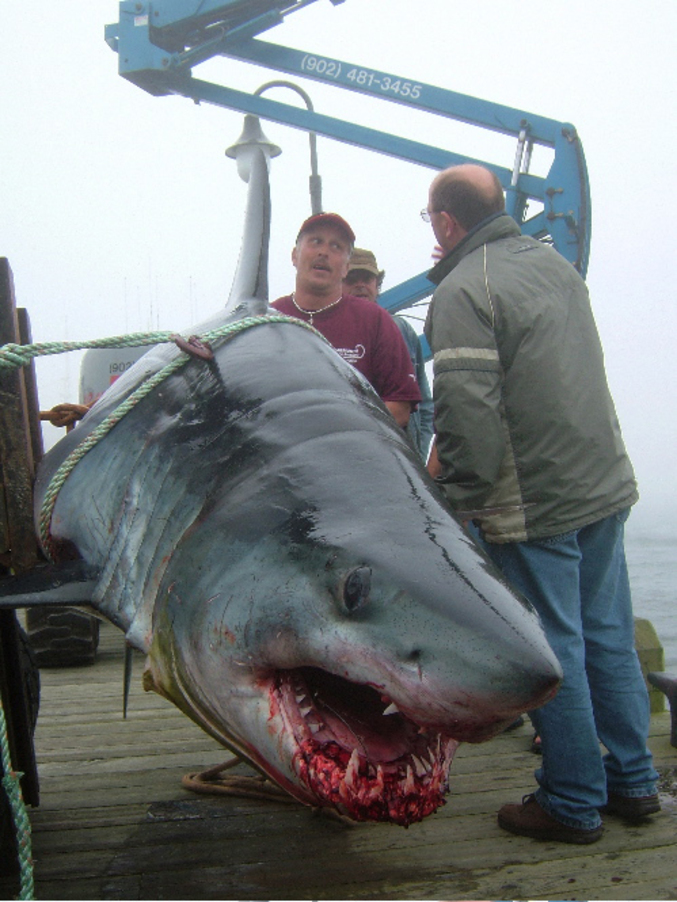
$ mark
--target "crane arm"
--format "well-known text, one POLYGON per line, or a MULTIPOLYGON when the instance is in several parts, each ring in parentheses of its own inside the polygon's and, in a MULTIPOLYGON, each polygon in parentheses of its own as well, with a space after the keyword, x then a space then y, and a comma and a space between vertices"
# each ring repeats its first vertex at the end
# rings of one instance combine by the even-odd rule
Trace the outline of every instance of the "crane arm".
MULTIPOLYGON (((589 184, 582 145, 575 126, 372 68, 263 41, 257 37, 315 0, 121 0, 119 22, 106 27, 106 41, 119 55, 119 73, 153 95, 174 94, 248 113, 437 170, 462 162, 478 162, 495 172, 506 192, 506 208, 525 233, 550 243, 585 276, 588 263, 591 221, 589 184), (303 77, 514 137, 517 141, 514 159, 505 167, 343 120, 193 77, 193 68, 216 56, 225 56, 303 77), (528 172, 532 151, 538 144, 549 149, 553 161, 545 178, 528 172)), ((417 277, 381 295, 380 302, 390 310, 403 309, 421 296, 422 277, 417 277)), ((335 6, 344 0, 330 0, 335 6)))

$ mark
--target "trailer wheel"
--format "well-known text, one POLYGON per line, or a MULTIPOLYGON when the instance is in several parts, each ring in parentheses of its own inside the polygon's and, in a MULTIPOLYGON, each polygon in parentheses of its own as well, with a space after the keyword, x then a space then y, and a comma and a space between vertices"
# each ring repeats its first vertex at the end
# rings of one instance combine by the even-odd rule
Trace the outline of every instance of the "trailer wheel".
POLYGON ((94 663, 99 640, 99 619, 73 608, 48 607, 30 608, 26 610, 26 627, 29 640, 39 667, 56 667, 90 665, 94 663))

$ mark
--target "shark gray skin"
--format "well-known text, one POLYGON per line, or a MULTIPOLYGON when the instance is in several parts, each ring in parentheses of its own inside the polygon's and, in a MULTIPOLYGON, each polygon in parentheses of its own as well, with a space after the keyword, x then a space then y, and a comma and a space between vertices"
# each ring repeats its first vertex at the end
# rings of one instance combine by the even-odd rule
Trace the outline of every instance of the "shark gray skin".
MULTIPOLYGON (((408 826, 443 805, 450 764, 459 741, 482 742, 499 733, 521 713, 545 703, 556 691, 562 674, 533 609, 510 589, 456 520, 404 436, 370 385, 318 335, 289 320, 253 326, 215 349, 213 360, 192 359, 137 405, 75 467, 57 497, 50 531, 61 558, 78 558, 89 576, 92 606, 124 631, 128 642, 147 654, 143 684, 168 698, 199 725, 304 804, 331 807, 356 820, 381 820, 408 826)), ((182 352, 171 346, 152 349, 101 398, 82 422, 44 458, 36 485, 36 512, 58 465, 142 380, 182 352)), ((208 323, 231 321, 266 309, 255 297, 208 323)))
MULTIPOLYGON (((144 683, 171 700, 210 733, 307 804, 333 805, 353 817, 412 822, 439 805, 446 787, 448 767, 458 741, 480 741, 495 735, 524 711, 544 703, 555 691, 561 673, 532 610, 503 583, 452 515, 374 390, 320 338, 295 324, 274 323, 249 329, 216 351, 213 362, 192 361, 132 410, 76 467, 61 491, 52 517, 52 538, 77 552, 97 577, 92 600, 96 609, 123 629, 130 643, 148 654, 144 683), (400 713, 384 714, 392 702, 400 713)), ((68 437, 46 457, 36 488, 38 505, 51 474, 65 456, 140 379, 131 369, 68 437)), ((135 366, 151 372, 179 351, 152 351, 135 366)))

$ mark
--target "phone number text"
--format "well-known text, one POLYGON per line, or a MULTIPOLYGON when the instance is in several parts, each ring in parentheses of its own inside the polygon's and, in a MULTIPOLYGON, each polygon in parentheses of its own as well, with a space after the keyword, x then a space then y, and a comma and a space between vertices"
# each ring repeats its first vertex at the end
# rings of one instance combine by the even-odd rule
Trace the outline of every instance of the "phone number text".
MULTIPOLYGON (((352 67, 343 74, 343 78, 358 86, 380 89, 384 93, 392 93, 404 98, 419 99, 424 86, 370 70, 352 67)), ((337 79, 342 76, 342 64, 338 61, 306 54, 301 61, 301 69, 306 72, 337 79)))

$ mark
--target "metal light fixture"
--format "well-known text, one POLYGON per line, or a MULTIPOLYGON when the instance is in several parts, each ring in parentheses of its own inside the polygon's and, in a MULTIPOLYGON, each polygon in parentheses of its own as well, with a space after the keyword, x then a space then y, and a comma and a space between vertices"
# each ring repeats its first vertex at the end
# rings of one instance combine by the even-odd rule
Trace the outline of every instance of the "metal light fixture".
MULTIPOLYGON (((321 178, 318 172, 317 145, 316 133, 310 130, 309 134, 310 152, 310 163, 311 173, 309 179, 309 187, 312 215, 322 212, 322 191, 321 178)), ((262 85, 253 93, 258 96, 268 89, 279 87, 288 88, 296 92, 304 101, 308 110, 314 112, 313 104, 307 92, 294 83, 284 80, 273 80, 262 85)))

